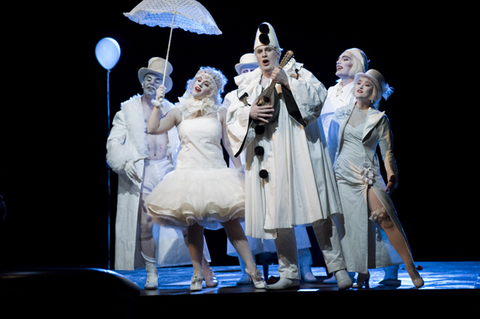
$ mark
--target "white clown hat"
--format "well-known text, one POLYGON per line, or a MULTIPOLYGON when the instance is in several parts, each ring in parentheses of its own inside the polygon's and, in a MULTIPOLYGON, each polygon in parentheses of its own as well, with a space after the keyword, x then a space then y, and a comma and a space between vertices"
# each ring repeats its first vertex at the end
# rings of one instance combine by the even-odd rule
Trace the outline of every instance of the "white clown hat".
POLYGON ((259 65, 256 57, 255 54, 251 53, 247 53, 241 56, 239 63, 236 64, 235 67, 237 74, 240 74, 242 68, 251 68, 249 69, 257 68, 259 65))
POLYGON ((279 52, 282 50, 279 45, 277 37, 275 31, 270 23, 266 22, 262 22, 257 29, 254 46, 254 50, 259 46, 263 45, 267 45, 272 47, 279 52))
POLYGON ((172 65, 164 59, 159 57, 152 57, 148 62, 148 68, 143 67, 139 69, 138 74, 139 83, 143 83, 144 78, 147 74, 151 73, 163 78, 163 74, 165 69, 165 63, 167 63, 167 66, 164 87, 165 85, 165 93, 169 92, 173 86, 173 80, 168 76, 172 73, 173 69, 172 65))

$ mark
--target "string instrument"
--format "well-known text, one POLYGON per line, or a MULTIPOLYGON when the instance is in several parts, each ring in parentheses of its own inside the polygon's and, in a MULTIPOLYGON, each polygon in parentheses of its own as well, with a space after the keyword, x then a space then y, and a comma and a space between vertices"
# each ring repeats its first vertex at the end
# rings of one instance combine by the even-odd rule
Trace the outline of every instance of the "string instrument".
MULTIPOLYGON (((270 85, 259 95, 257 105, 260 106, 266 105, 270 105, 272 98, 273 92, 275 88, 276 83, 275 81, 271 81, 270 85)), ((280 69, 284 68, 293 56, 293 51, 289 50, 285 54, 280 63, 278 67, 280 69)), ((268 119, 269 123, 273 122, 278 116, 278 107, 275 107, 277 103, 273 104, 274 112, 272 113, 272 117, 268 119)), ((254 123, 261 125, 266 124, 259 121, 260 120, 255 120, 254 123)))

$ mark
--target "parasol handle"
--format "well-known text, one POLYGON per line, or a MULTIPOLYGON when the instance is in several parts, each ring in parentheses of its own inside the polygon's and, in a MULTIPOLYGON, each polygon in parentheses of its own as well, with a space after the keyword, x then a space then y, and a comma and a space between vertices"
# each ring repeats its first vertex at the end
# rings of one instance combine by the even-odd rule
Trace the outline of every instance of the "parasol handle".
MULTIPOLYGON (((176 13, 176 8, 173 14, 171 27, 170 31, 169 40, 167 50, 165 68, 164 68, 162 84, 164 85, 165 81, 166 74, 168 62, 169 56, 170 47, 172 35, 173 29, 176 13)), ((163 99, 162 97, 160 100, 159 98, 159 102, 162 103, 163 99)))

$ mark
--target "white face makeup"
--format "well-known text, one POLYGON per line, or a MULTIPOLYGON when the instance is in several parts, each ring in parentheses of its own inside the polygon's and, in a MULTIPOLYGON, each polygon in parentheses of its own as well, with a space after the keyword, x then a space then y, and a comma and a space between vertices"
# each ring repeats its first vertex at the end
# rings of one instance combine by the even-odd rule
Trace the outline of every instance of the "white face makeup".
POLYGON ((255 53, 259 66, 262 71, 262 73, 269 74, 273 71, 273 69, 279 65, 279 54, 276 50, 269 46, 261 45, 263 46, 259 46, 255 49, 255 53))
POLYGON ((373 94, 374 89, 374 85, 372 81, 369 79, 365 77, 360 77, 355 85, 354 92, 354 96, 358 99, 363 99, 370 100, 373 94))
POLYGON ((162 83, 162 78, 154 74, 147 74, 144 79, 142 83, 142 87, 144 91, 144 95, 148 96, 152 96, 154 99, 156 96, 156 92, 162 83))
POLYGON ((194 88, 193 86, 192 92, 192 96, 196 99, 200 100, 206 97, 213 92, 213 85, 210 78, 206 76, 200 76, 195 79, 194 88))
POLYGON ((346 78, 351 76, 349 74, 351 69, 353 67, 353 63, 352 58, 348 52, 344 52, 339 58, 336 63, 336 76, 340 78, 346 78))

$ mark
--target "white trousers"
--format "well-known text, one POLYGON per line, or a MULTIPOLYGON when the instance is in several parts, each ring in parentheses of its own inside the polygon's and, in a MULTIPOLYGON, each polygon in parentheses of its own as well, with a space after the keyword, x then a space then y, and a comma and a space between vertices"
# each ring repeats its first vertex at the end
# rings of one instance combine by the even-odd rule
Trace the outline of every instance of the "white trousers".
MULTIPOLYGON (((324 257, 328 272, 333 273, 339 270, 346 269, 340 242, 339 234, 337 230, 336 223, 331 219, 324 219, 312 223, 312 227, 316 236, 319 246, 322 251, 324 257)), ((275 242, 278 258, 279 267, 278 271, 281 278, 300 279, 298 263, 298 255, 294 228, 277 229, 277 235, 275 242)))
POLYGON ((150 194, 158 183, 163 179, 166 174, 174 170, 174 168, 170 158, 166 157, 166 158, 158 160, 145 160, 144 172, 142 188, 141 192, 145 194, 150 194))

